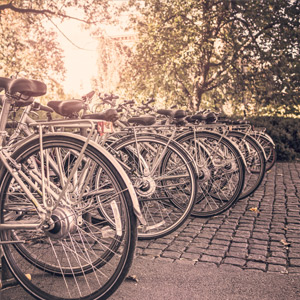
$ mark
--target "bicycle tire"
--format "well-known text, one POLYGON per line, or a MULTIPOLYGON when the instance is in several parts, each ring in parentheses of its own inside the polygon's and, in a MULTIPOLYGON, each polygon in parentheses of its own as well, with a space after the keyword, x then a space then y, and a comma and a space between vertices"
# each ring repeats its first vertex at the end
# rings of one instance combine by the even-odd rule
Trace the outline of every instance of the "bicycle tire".
POLYGON ((196 170, 191 156, 177 143, 163 136, 156 134, 142 133, 135 136, 127 136, 109 146, 115 150, 115 154, 121 162, 127 164, 124 168, 132 181, 138 197, 143 215, 147 222, 146 226, 138 230, 138 239, 151 239, 165 236, 178 229, 186 220, 189 217, 193 207, 196 194, 196 170), (154 175, 148 176, 144 173, 146 166, 151 170, 152 164, 160 155, 159 151, 163 151, 167 149, 161 158, 161 164, 154 175), (152 150, 154 155, 152 157, 152 150), (138 147, 141 151, 137 150, 138 147))
MULTIPOLYGON (((2 241, 26 239, 26 244, 11 244, 3 245, 4 256, 11 271, 18 281, 30 294, 39 299, 59 300, 64 299, 107 299, 120 285, 128 272, 133 260, 137 236, 137 225, 132 202, 125 179, 126 174, 118 171, 118 164, 106 150, 100 150, 99 146, 91 142, 86 148, 82 164, 92 163, 106 173, 106 182, 109 178, 115 196, 110 200, 114 211, 115 226, 109 226, 105 220, 101 223, 92 223, 92 217, 100 219, 97 209, 99 198, 95 199, 89 189, 84 190, 86 196, 71 207, 59 204, 51 214, 55 222, 55 227, 49 231, 43 230, 17 230, 1 231, 0 236, 2 241), (64 231, 66 218, 71 219, 68 229, 64 231)), ((35 221, 39 219, 32 204, 24 195, 9 172, 5 172, 2 177, 0 194, 1 198, 0 209, 2 224, 12 220, 35 221), (18 212, 15 216, 16 208, 18 212)), ((84 144, 84 139, 72 134, 56 134, 43 135, 43 149, 49 153, 54 150, 63 157, 65 152, 79 153, 84 144)), ((15 150, 11 157, 21 166, 23 171, 28 173, 31 161, 38 161, 40 146, 38 138, 33 138, 15 150)), ((50 179, 52 187, 59 189, 63 182, 57 176, 56 170, 47 166, 53 178, 50 179)), ((83 166, 79 165, 73 180, 80 178, 83 166)), ((97 194, 106 195, 106 191, 98 190, 97 194)), ((96 186, 91 180, 91 187, 96 186)))
POLYGON ((261 146, 264 150, 266 158, 266 168, 265 170, 266 172, 272 169, 277 159, 277 155, 276 150, 274 144, 270 139, 270 137, 266 137, 264 132, 264 134, 261 134, 253 136, 252 137, 256 139, 256 140, 261 146))
POLYGON ((241 154, 236 147, 230 140, 216 132, 199 130, 195 132, 187 132, 177 137, 177 141, 187 149, 193 156, 198 168, 198 192, 192 215, 193 216, 206 218, 220 214, 232 207, 239 198, 243 188, 245 172, 245 168, 241 154))
POLYGON ((244 199, 254 193, 260 185, 264 177, 266 168, 266 161, 264 151, 260 144, 252 137, 242 132, 236 131, 228 131, 227 136, 236 143, 240 150, 244 155, 247 166, 247 171, 245 174, 245 182, 243 190, 240 196, 240 199, 244 199))

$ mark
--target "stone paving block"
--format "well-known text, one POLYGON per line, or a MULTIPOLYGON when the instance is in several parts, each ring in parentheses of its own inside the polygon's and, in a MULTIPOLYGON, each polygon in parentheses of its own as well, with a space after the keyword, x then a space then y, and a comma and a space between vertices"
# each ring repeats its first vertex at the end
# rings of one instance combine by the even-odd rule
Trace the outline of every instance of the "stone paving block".
POLYGON ((177 259, 176 262, 176 263, 188 265, 195 265, 196 263, 196 262, 191 260, 183 259, 179 258, 181 259, 177 259))
POLYGON ((210 243, 210 239, 205 239, 197 237, 193 240, 193 244, 197 246, 198 245, 202 245, 200 246, 207 245, 210 243))
POLYGON ((270 233, 279 234, 286 234, 286 230, 282 227, 277 227, 279 226, 273 227, 271 225, 270 233))
POLYGON ((214 238, 220 240, 224 240, 228 241, 226 240, 231 240, 233 234, 232 233, 228 234, 223 234, 225 233, 218 232, 215 236, 214 234, 214 238))
POLYGON ((210 249, 206 249, 202 251, 204 252, 203 253, 207 255, 218 256, 222 257, 224 256, 226 251, 224 250, 216 250, 210 249))
POLYGON ((188 243, 191 243, 193 241, 193 237, 189 236, 178 236, 176 239, 176 241, 184 241, 188 243))
POLYGON ((248 224, 246 225, 241 224, 237 226, 237 230, 246 231, 250 231, 251 233, 253 232, 254 224, 250 225, 252 224, 248 224))
POLYGON ((231 252, 236 252, 244 254, 248 254, 248 249, 246 248, 234 247, 230 247, 229 250, 231 252))
POLYGON ((234 237, 239 237, 246 238, 244 239, 250 238, 251 234, 251 231, 249 230, 250 231, 246 230, 248 231, 237 230, 234 235, 234 237))
POLYGON ((294 230, 292 231, 287 231, 285 235, 286 235, 287 238, 298 238, 299 236, 299 232, 298 230, 294 230))
POLYGON ((157 239, 154 241, 157 243, 165 244, 168 244, 172 242, 173 242, 174 239, 169 237, 165 237, 157 239))
POLYGON ((284 274, 288 272, 287 268, 285 267, 287 266, 279 265, 268 264, 268 272, 273 272, 280 273, 284 274))
POLYGON ((213 233, 203 233, 201 232, 198 236, 199 238, 206 239, 210 240, 212 236, 213 235, 215 234, 213 233))
POLYGON ((223 262, 226 264, 236 265, 242 267, 246 264, 246 260, 244 259, 232 257, 226 257, 223 262))
POLYGON ((300 268, 298 267, 288 267, 287 269, 289 274, 294 274, 298 275, 299 274, 300 276, 300 268))
POLYGON ((185 252, 190 253, 194 253, 199 254, 203 253, 203 252, 205 249, 193 246, 189 246, 185 251, 185 252))
POLYGON ((232 257, 236 258, 245 259, 248 255, 248 253, 246 252, 229 251, 228 251, 226 254, 226 257, 232 257))
POLYGON ((247 243, 248 245, 248 240, 247 238, 239 237, 234 236, 231 240, 232 240, 233 243, 240 243, 244 244, 247 243))
POLYGON ((167 248, 168 246, 167 244, 153 243, 149 245, 148 248, 149 249, 158 249, 163 250, 167 248))
POLYGON ((197 242, 195 241, 189 245, 189 247, 192 246, 204 249, 208 247, 210 243, 209 241, 205 242, 197 242))
POLYGON ((253 254, 249 254, 247 258, 248 261, 255 261, 266 262, 267 259, 265 255, 253 254))
POLYGON ((156 256, 160 256, 162 252, 162 250, 158 249, 152 249, 146 248, 148 249, 144 249, 143 255, 148 255, 156 257, 156 256))
POLYGON ((249 248, 247 247, 249 246, 248 243, 243 242, 243 243, 236 242, 232 242, 230 247, 234 248, 235 247, 243 249, 249 248))
POLYGON ((180 252, 170 251, 164 251, 161 255, 161 257, 169 258, 173 259, 177 259, 180 258, 181 254, 180 252))
POLYGON ((287 241, 292 243, 296 243, 300 244, 300 237, 287 237, 287 241))
POLYGON ((170 251, 183 252, 187 247, 187 245, 185 244, 181 244, 176 243, 172 244, 166 248, 166 251, 170 251))
POLYGON ((253 248, 260 249, 268 249, 268 243, 267 241, 263 241, 259 240, 260 241, 252 240, 249 243, 249 249, 255 249, 253 248))
POLYGON ((290 261, 289 260, 291 266, 295 266, 300 267, 300 259, 296 258, 291 258, 290 261))
POLYGON ((253 261, 247 261, 247 263, 245 267, 245 268, 250 269, 254 269, 264 271, 266 271, 267 265, 266 267, 266 263, 259 262, 253 261))
POLYGON ((215 243, 211 243, 208 247, 209 250, 224 250, 224 251, 228 250, 229 243, 228 245, 217 244, 215 243))
POLYGON ((173 263, 175 260, 171 258, 163 257, 158 257, 154 259, 156 260, 154 261, 159 261, 164 262, 173 263))
POLYGON ((290 259, 291 258, 299 258, 300 260, 300 252, 292 252, 290 251, 288 255, 290 259))
POLYGON ((270 251, 272 257, 286 258, 287 256, 287 252, 285 251, 270 251))
POLYGON ((269 236, 270 236, 270 240, 273 241, 280 241, 284 239, 285 239, 285 235, 283 234, 278 234, 270 233, 269 236))
POLYGON ((140 240, 137 242, 137 246, 143 248, 145 248, 149 246, 149 244, 153 241, 144 240, 140 240))
POLYGON ((266 257, 268 254, 268 250, 266 249, 254 248, 250 248, 249 251, 249 256, 250 254, 253 255, 261 255, 266 257))
POLYGON ((201 253, 188 253, 186 252, 182 254, 181 258, 187 259, 189 260, 198 261, 200 257, 201 253))
POLYGON ((253 232, 252 237, 253 238, 260 240, 269 240, 269 235, 267 233, 257 232, 253 232))
POLYGON ((224 223, 224 225, 223 223, 221 227, 223 230, 227 230, 225 229, 230 230, 234 230, 236 228, 236 224, 228 224, 224 223))
POLYGON ((211 240, 211 244, 214 244, 218 246, 218 245, 222 246, 223 245, 227 247, 230 245, 231 241, 223 239, 225 240, 222 240, 221 238, 221 240, 216 237, 215 237, 211 240))
POLYGON ((221 257, 206 255, 205 254, 201 256, 200 261, 205 262, 215 263, 218 264, 222 261, 222 257, 221 257))
POLYGON ((287 263, 287 259, 280 257, 270 256, 272 257, 268 257, 267 260, 268 263, 271 264, 286 265, 287 263))

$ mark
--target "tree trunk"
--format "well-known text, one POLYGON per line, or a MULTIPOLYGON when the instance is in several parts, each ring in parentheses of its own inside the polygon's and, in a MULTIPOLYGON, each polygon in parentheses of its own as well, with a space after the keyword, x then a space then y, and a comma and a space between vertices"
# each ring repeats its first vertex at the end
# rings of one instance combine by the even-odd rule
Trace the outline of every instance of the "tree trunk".
POLYGON ((195 85, 194 100, 194 109, 197 111, 199 111, 202 100, 202 97, 204 93, 203 89, 197 84, 195 85))

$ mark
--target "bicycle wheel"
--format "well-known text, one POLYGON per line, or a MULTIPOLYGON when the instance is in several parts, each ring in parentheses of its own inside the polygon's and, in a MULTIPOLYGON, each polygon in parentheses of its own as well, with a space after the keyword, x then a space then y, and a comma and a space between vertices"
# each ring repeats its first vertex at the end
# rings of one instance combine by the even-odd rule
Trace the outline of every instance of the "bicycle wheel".
POLYGON ((116 156, 125 169, 133 184, 138 197, 142 213, 147 223, 145 227, 138 229, 138 239, 149 239, 162 237, 178 229, 189 216, 194 204, 196 192, 196 171, 192 159, 186 151, 178 144, 161 135, 146 133, 148 134, 138 134, 136 137, 132 136, 128 136, 111 145, 116 156))
POLYGON ((256 139, 256 140, 261 146, 264 150, 266 158, 266 170, 264 171, 269 171, 274 165, 276 161, 277 157, 276 150, 274 144, 270 139, 270 137, 265 137, 264 134, 256 134, 255 136, 251 136, 256 139))
POLYGON ((202 217, 211 217, 222 213, 228 209, 238 200, 243 188, 245 172, 245 168, 241 154, 233 144, 226 138, 217 133, 209 131, 199 131, 195 132, 187 132, 182 135, 177 137, 177 141, 193 156, 198 168, 198 191, 194 207, 192 213, 193 216, 202 217))
MULTIPOLYGON (((110 154, 93 143, 89 143, 82 156, 78 156, 84 144, 84 139, 71 134, 57 134, 43 136, 43 153, 40 152, 40 145, 38 139, 33 138, 14 152, 12 157, 32 182, 31 185, 24 181, 27 187, 45 209, 41 194, 42 162, 46 183, 45 193, 48 201, 53 208, 50 214, 54 224, 53 228, 48 229, 41 227, 34 230, 24 229, 9 230, 0 232, 2 241, 13 241, 14 244, 3 245, 4 256, 14 276, 29 293, 39 299, 105 299, 111 295, 123 281, 132 263, 137 235, 136 217, 133 212, 133 205, 125 179, 129 180, 124 172, 119 173, 119 166, 110 154), (101 201, 111 208, 107 213, 113 222, 109 222, 99 214, 98 208, 101 201), (94 174, 100 171, 103 177, 97 177, 98 182, 96 184, 94 174), (66 194, 58 201, 60 194, 65 187, 66 194)), ((8 171, 2 177, 0 197, 0 211, 2 224, 13 222, 26 223, 38 223, 42 221, 33 204, 8 171)))
POLYGON ((240 199, 243 199, 254 193, 261 183, 263 179, 265 172, 266 163, 264 151, 258 142, 252 137, 241 132, 235 131, 228 131, 227 135, 239 148, 244 155, 247 166, 247 170, 245 176, 245 181, 244 188, 241 195, 240 194, 240 199))

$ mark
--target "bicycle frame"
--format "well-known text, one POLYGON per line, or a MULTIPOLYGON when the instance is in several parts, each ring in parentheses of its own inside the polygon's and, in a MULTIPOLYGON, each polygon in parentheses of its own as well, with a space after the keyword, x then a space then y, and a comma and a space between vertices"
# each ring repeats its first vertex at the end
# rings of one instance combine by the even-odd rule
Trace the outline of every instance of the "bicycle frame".
MULTIPOLYGON (((64 184, 64 188, 59 195, 53 195, 53 191, 46 185, 47 181, 43 173, 40 181, 42 184, 42 191, 36 191, 43 195, 43 204, 47 207, 46 200, 44 196, 46 191, 55 197, 55 201, 57 204, 61 200, 66 201, 64 198, 66 193, 66 190, 78 166, 82 160, 83 154, 88 144, 91 143, 95 140, 97 120, 63 120, 43 122, 37 122, 30 118, 28 115, 30 108, 26 108, 22 114, 21 121, 15 134, 12 138, 9 143, 13 147, 20 146, 37 136, 34 134, 15 144, 13 142, 22 129, 26 135, 32 134, 29 128, 38 128, 39 132, 39 138, 41 147, 42 147, 43 133, 43 128, 48 127, 53 131, 55 131, 55 135, 61 134, 54 129, 57 128, 79 128, 90 129, 87 137, 82 137, 78 135, 75 136, 85 142, 80 154, 67 180, 64 184)), ((126 181, 133 204, 134 211, 139 220, 142 225, 146 223, 140 209, 139 203, 133 187, 131 181, 126 181)), ((22 180, 23 179, 32 186, 36 188, 31 180, 26 175, 22 178, 11 168, 7 162, 7 157, 0 156, 1 161, 21 186, 26 188, 22 180)), ((45 211, 39 204, 33 196, 31 192, 27 189, 28 191, 27 195, 32 201, 37 209, 38 213, 45 219, 46 214, 50 218, 50 213, 45 211)), ((5 127, 7 121, 7 113, 9 110, 9 106, 6 110, 2 108, 2 114, 0 117, 3 122, 0 129, 5 127), (2 117, 3 114, 6 118, 2 117)), ((113 156, 103 149, 98 144, 94 143, 93 146, 98 148, 101 152, 105 151, 105 156, 111 158, 109 159, 114 160, 113 156)), ((80 184, 87 184, 88 181, 86 177, 82 176, 80 184)), ((120 173, 124 174, 124 178, 127 178, 124 171, 118 164, 117 168, 120 173)), ((4 229, 2 229, 0 224, 0 230, 13 229, 18 224, 14 224, 8 229, 6 224, 4 229)), ((86 171, 87 176, 92 176, 93 172, 90 172, 87 166, 86 171)), ((41 225, 39 224, 32 224, 32 229, 41 225)), ((67 204, 73 204, 70 199, 67 200, 67 204)), ((98 192, 91 192, 91 195, 95 196, 98 192)), ((53 163, 49 157, 49 162, 53 167, 53 163)), ((75 135, 72 133, 68 133, 64 132, 63 134, 75 135)), ((56 208, 55 207, 50 209, 52 210, 56 208)), ((3 104, 7 103, 5 100, 3 104)))

